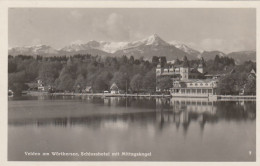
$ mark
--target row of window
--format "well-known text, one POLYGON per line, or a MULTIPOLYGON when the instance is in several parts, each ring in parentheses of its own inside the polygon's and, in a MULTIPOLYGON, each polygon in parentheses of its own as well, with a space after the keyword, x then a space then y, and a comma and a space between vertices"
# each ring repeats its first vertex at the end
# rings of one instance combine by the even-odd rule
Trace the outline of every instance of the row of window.
MULTIPOLYGON (((197 84, 199 83, 195 83, 194 85, 196 86, 201 85, 199 86, 203 86, 203 83, 197 84)), ((205 83, 205 86, 212 85, 212 84, 205 83)), ((193 86, 193 84, 193 83, 188 84, 191 86, 193 86)))
POLYGON ((212 107, 213 103, 214 102, 210 102, 200 101, 201 102, 195 101, 184 101, 178 102, 180 101, 176 101, 175 100, 174 105, 211 105, 212 107))
MULTIPOLYGON (((163 69, 164 72, 180 72, 180 69, 174 69, 176 70, 172 69, 163 69)), ((187 73, 188 71, 188 69, 182 69, 184 70, 182 71, 187 73)))
POLYGON ((200 93, 204 94, 208 94, 207 93, 211 94, 213 92, 212 89, 181 89, 179 92, 179 89, 176 89, 173 91, 178 93, 181 92, 182 94, 186 94, 184 93, 189 94, 202 94, 200 93))

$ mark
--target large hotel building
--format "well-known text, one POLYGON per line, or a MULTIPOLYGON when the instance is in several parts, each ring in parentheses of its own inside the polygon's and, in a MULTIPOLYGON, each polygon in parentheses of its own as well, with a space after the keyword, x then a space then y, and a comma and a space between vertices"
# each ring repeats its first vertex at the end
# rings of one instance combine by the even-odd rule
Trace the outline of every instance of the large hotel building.
MULTIPOLYGON (((205 68, 203 61, 201 60, 199 65, 195 68, 191 68, 189 65, 188 61, 184 61, 179 64, 168 64, 164 65, 162 64, 160 58, 159 60, 159 64, 157 65, 156 72, 156 78, 167 76, 171 78, 173 82, 173 86, 170 90, 172 96, 181 96, 183 97, 187 96, 192 97, 192 96, 197 97, 207 97, 211 96, 216 95, 216 91, 218 80, 218 76, 209 75, 208 76, 206 72, 204 72, 204 66, 205 68)), ((157 88, 157 92, 161 90, 157 88)))

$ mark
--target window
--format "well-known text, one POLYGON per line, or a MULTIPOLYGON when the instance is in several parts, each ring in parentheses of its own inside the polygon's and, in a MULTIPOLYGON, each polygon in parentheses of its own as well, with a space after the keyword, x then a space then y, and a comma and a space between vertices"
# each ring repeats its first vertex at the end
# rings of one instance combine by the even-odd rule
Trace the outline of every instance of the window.
POLYGON ((200 85, 203 86, 202 82, 200 85))
POLYGON ((190 83, 190 87, 191 86, 194 84, 190 83))
POLYGON ((197 93, 201 93, 201 89, 197 89, 197 93))
POLYGON ((196 86, 199 84, 195 83, 195 87, 196 86))

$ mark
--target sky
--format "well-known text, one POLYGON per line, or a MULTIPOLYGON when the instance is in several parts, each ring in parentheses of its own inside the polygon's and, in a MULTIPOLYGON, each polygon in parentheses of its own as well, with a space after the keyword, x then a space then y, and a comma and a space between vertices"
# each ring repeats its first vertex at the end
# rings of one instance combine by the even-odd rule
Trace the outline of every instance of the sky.
POLYGON ((252 50, 256 49, 256 10, 243 8, 239 9, 233 8, 195 8, 191 9, 179 8, 103 8, 15 8, 9 8, 8 21, 8 38, 9 48, 19 46, 26 46, 42 44, 50 45, 58 49, 73 43, 83 43, 91 40, 102 41, 112 41, 116 42, 123 41, 132 41, 144 39, 153 34, 158 34, 164 40, 168 42, 178 41, 196 49, 210 51, 215 50, 219 50, 227 53, 235 51, 252 50))

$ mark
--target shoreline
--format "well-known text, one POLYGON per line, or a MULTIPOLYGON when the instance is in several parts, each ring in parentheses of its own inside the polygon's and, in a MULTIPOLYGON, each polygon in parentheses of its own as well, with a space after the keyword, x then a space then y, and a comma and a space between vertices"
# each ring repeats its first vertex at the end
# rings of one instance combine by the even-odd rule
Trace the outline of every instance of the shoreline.
POLYGON ((207 99, 213 98, 217 100, 224 101, 230 101, 249 100, 256 100, 256 96, 250 95, 242 95, 244 96, 236 95, 214 95, 206 97, 204 96, 191 96, 187 95, 179 96, 166 95, 162 94, 120 94, 102 93, 77 93, 69 92, 71 93, 65 92, 51 93, 47 92, 29 91, 24 91, 23 94, 31 96, 46 96, 44 95, 51 96, 89 96, 94 97, 92 96, 103 97, 147 97, 166 98, 209 98, 207 99))

